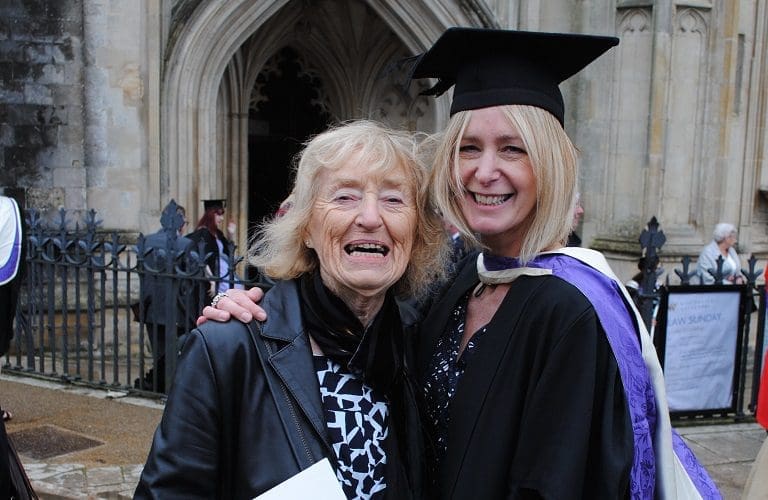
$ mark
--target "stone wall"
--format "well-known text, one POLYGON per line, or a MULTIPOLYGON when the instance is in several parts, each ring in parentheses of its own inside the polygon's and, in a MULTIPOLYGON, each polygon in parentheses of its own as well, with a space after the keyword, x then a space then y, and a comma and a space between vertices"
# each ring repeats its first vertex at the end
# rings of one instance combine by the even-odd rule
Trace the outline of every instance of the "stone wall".
POLYGON ((618 47, 562 86, 566 107, 566 128, 582 154, 581 191, 586 213, 580 232, 585 244, 604 251, 612 261, 632 268, 640 248, 635 238, 652 215, 657 217, 667 235, 666 256, 693 255, 709 240, 713 225, 723 219, 739 226, 740 254, 768 255, 768 166, 766 162, 766 81, 768 77, 768 6, 753 0, 529 0, 521 3, 502 0, 351 0, 286 1, 220 0, 0 0, 0 188, 24 188, 28 206, 44 209, 97 210, 105 228, 129 232, 156 230, 161 209, 171 197, 188 207, 193 221, 199 214, 201 198, 227 197, 240 229, 238 244, 244 246, 249 195, 247 187, 247 112, 253 84, 266 60, 288 44, 310 60, 323 62, 324 80, 345 102, 345 108, 388 118, 407 108, 407 127, 431 132, 447 119, 447 96, 424 107, 403 105, 413 87, 382 87, 378 64, 385 58, 416 53, 428 47, 448 25, 493 24, 514 29, 615 34, 623 40, 618 47), (337 63, 345 48, 367 57, 337 63), (358 36, 372 33, 386 33, 356 45, 358 36))
POLYGON ((81 39, 83 30, 81 2, 76 0, 4 0, 0 5, 0 186, 26 188, 27 206, 48 209, 65 206, 71 209, 82 209, 86 207, 83 156, 83 128, 82 63, 81 39))

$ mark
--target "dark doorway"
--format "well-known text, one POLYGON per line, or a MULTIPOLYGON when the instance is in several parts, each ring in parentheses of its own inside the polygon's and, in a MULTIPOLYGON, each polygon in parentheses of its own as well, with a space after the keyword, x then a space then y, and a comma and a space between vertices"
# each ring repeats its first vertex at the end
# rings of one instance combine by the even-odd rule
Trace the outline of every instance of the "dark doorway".
POLYGON ((267 63, 257 78, 254 93, 257 101, 249 110, 249 183, 248 187, 249 225, 251 229, 265 217, 273 215, 280 203, 288 194, 292 182, 291 169, 294 156, 300 151, 302 145, 309 137, 326 129, 333 118, 319 104, 322 93, 322 84, 318 78, 310 74, 302 67, 296 50, 286 47, 275 54, 267 63))

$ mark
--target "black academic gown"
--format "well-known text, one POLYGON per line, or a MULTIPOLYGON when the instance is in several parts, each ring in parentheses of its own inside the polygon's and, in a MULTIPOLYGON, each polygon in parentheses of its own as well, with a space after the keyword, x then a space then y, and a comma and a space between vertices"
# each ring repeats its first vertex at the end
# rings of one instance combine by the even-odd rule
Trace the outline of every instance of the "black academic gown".
MULTIPOLYGON (((616 362, 592 305, 574 286, 554 276, 536 277, 522 276, 515 281, 473 353, 451 403, 448 448, 435 481, 437 497, 456 499, 481 498, 617 499, 626 497, 633 456, 633 439, 630 419, 616 362)), ((419 378, 423 381, 437 342, 457 301, 478 282, 474 261, 470 259, 441 299, 434 303, 423 323, 418 353, 419 378)))
POLYGON ((214 276, 220 276, 219 267, 219 261, 220 255, 216 239, 220 240, 223 245, 223 253, 229 257, 229 246, 230 242, 218 228, 215 237, 206 227, 202 227, 184 236, 193 242, 192 250, 199 250, 199 242, 202 241, 204 245, 204 253, 209 256, 205 260, 214 276))

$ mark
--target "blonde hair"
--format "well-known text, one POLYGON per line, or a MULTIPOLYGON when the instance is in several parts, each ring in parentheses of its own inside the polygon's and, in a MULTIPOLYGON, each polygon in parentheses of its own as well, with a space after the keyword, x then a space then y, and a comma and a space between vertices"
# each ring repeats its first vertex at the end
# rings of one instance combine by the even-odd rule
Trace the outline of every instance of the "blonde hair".
MULTIPOLYGON (((540 108, 526 105, 505 105, 500 107, 505 116, 518 131, 525 147, 536 179, 537 199, 533 219, 520 246, 520 260, 525 264, 541 251, 563 245, 571 229, 578 174, 577 151, 560 124, 552 114, 540 108)), ((456 113, 448 123, 436 152, 430 182, 437 207, 459 230, 469 244, 482 247, 482 235, 474 235, 461 209, 461 201, 464 196, 464 188, 460 178, 458 153, 461 140, 473 114, 470 110, 456 113)))
POLYGON ((341 168, 352 156, 361 158, 360 165, 366 165, 368 173, 401 169, 406 175, 416 203, 417 221, 413 235, 414 241, 408 265, 403 276, 395 285, 395 292, 402 295, 416 296, 428 290, 433 280, 442 278, 448 257, 447 239, 441 221, 429 202, 428 170, 420 160, 422 153, 415 135, 405 132, 395 131, 373 121, 359 120, 342 124, 317 135, 306 144, 295 167, 295 183, 292 193, 294 205, 281 217, 274 217, 261 224, 249 247, 249 262, 274 279, 292 279, 317 268, 319 264, 316 253, 307 247, 305 242, 309 222, 317 200, 321 183, 317 181, 322 171, 341 168))

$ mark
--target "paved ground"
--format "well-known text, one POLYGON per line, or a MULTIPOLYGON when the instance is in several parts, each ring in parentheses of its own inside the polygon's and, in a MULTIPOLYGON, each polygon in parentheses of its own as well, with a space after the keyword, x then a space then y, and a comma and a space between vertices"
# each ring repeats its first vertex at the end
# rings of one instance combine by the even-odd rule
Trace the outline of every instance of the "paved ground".
MULTIPOLYGON (((131 497, 151 443, 151 437, 161 417, 162 405, 158 402, 107 391, 85 389, 28 378, 2 374, 0 378, 0 404, 13 412, 14 417, 7 425, 8 432, 22 453, 22 460, 36 490, 42 499, 115 499, 131 497)), ((766 432, 754 423, 727 423, 715 425, 677 427, 679 431, 716 481, 726 500, 739 500, 745 482, 766 432)))
POLYGON ((3 374, 0 378, 0 405, 13 413, 13 419, 6 423, 7 430, 18 449, 33 486, 42 499, 99 498, 131 498, 151 443, 152 434, 162 415, 162 404, 152 400, 127 396, 122 393, 89 389, 3 374), (57 446, 62 454, 48 449, 57 446), (43 439, 35 439, 36 434, 43 434, 43 439))

